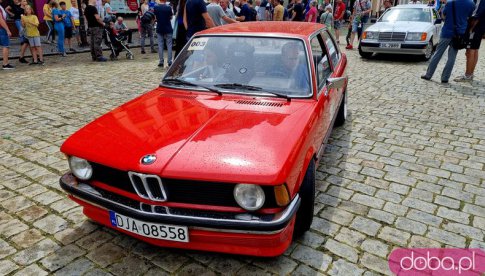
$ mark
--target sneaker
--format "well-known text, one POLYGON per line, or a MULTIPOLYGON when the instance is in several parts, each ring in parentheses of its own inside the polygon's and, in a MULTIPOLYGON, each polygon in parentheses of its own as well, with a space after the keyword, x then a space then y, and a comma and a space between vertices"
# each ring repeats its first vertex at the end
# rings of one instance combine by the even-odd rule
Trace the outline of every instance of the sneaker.
POLYGON ((169 68, 172 64, 172 62, 168 62, 168 66, 169 68))
POLYGON ((432 79, 431 78, 425 75, 423 75, 422 74, 421 79, 428 80, 428 81, 432 79))
POLYGON ((66 54, 65 52, 60 55, 63 57, 67 57, 67 52, 66 54))
POLYGON ((16 68, 12 65, 8 64, 4 65, 2 67, 3 70, 10 70, 16 68))
POLYGON ((151 53, 158 53, 155 49, 151 49, 151 53))
POLYGON ((164 66, 164 62, 160 62, 158 65, 158 67, 163 67, 164 66))
POLYGON ((39 65, 43 66, 45 63, 43 61, 39 61, 38 60, 37 65, 39 65))
POLYGON ((31 61, 33 62, 29 63, 29 65, 36 65, 40 63, 37 61, 31 61))
POLYGON ((443 84, 447 84, 450 82, 447 80, 441 80, 441 83, 443 84))
POLYGON ((96 60, 99 62, 106 62, 107 60, 107 58, 103 57, 102 55, 100 58, 99 56, 96 60))
POLYGON ((473 81, 473 75, 468 76, 468 75, 465 74, 461 76, 454 79, 455 82, 469 82, 473 81))
POLYGON ((349 44, 349 45, 346 46, 346 49, 351 50, 353 49, 353 46, 349 44))
POLYGON ((20 64, 21 63, 27 64, 28 62, 24 57, 20 57, 19 60, 20 64))
POLYGON ((146 54, 145 50, 141 50, 141 54, 146 54))
POLYGON ((77 50, 73 48, 70 48, 69 51, 74 52, 74 53, 78 51, 77 50))

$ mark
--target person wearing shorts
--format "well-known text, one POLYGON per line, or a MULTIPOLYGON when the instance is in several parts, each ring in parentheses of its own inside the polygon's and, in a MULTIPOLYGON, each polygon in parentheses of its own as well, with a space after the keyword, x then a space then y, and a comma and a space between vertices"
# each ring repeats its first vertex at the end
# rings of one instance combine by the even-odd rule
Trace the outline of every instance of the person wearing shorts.
POLYGON ((364 26, 364 24, 366 24, 370 14, 371 10, 371 2, 368 0, 357 0, 354 4, 353 10, 352 31, 349 45, 347 45, 346 49, 352 50, 353 48, 353 44, 355 37, 355 35, 359 32, 358 38, 359 36, 360 38, 360 33, 364 26))
POLYGON ((79 10, 77 7, 77 1, 75 0, 71 0, 71 7, 69 10, 73 18, 74 22, 73 32, 72 33, 74 37, 75 37, 79 47, 80 46, 82 45, 80 37, 80 17, 79 10))
POLYGON ((72 46, 73 29, 75 25, 73 16, 72 15, 70 11, 66 9, 66 3, 64 2, 60 2, 61 11, 60 11, 63 17, 64 31, 64 36, 67 42, 68 47, 69 51, 73 52, 77 52, 76 51, 72 46))
MULTIPOLYGON (((14 69, 15 67, 9 64, 9 58, 8 60, 9 54, 9 38, 11 35, 11 33, 6 22, 6 18, 7 16, 6 12, 2 6, 0 5, 0 45, 2 47, 3 61, 2 68, 3 70, 14 69)), ((3 0, 0 0, 0 4, 2 3, 3 0)))
POLYGON ((467 34, 466 59, 466 69, 465 74, 454 79, 455 82, 469 82, 473 81, 474 72, 477 64, 478 60, 479 49, 481 44, 482 38, 485 33, 485 0, 478 0, 474 12, 470 20, 467 34))
POLYGON ((33 60, 29 65, 37 65, 35 64, 44 65, 43 58, 43 54, 41 44, 40 33, 38 29, 39 23, 37 16, 33 14, 32 6, 26 5, 24 9, 26 13, 22 17, 21 21, 22 25, 25 30, 25 37, 28 39, 31 49, 33 60))
POLYGON ((334 13, 334 23, 335 37, 338 44, 339 42, 340 32, 341 24, 342 26, 342 21, 346 11, 346 6, 343 2, 342 0, 337 0, 336 3, 336 5, 334 13))

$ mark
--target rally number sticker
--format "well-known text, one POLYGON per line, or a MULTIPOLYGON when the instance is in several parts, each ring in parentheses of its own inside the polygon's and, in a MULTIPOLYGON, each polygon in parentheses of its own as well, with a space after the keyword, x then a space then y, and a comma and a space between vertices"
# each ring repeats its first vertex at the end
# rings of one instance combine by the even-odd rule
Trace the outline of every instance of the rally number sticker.
POLYGON ((196 38, 192 40, 189 46, 188 50, 203 50, 207 44, 209 38, 196 38))

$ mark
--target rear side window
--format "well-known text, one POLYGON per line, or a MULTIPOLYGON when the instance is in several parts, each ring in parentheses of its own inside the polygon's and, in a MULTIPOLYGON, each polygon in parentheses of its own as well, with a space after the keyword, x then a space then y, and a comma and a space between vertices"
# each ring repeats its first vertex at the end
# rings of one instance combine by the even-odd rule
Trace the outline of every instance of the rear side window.
POLYGON ((322 36, 324 41, 327 46, 328 50, 328 54, 333 65, 333 68, 335 68, 338 64, 340 60, 340 53, 334 42, 334 41, 328 31, 322 31, 322 36))

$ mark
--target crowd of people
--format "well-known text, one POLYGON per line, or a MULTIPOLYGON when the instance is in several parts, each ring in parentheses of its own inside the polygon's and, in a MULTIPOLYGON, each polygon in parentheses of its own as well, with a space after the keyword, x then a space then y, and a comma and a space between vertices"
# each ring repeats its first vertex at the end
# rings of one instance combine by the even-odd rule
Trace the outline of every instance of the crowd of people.
MULTIPOLYGON (((285 8, 283 0, 211 0, 210 4, 203 0, 179 0, 176 7, 164 0, 143 0, 139 6, 136 20, 140 37, 140 53, 145 54, 146 39, 150 41, 150 52, 159 54, 159 67, 165 67, 164 48, 168 51, 166 64, 170 66, 173 60, 193 34, 204 29, 227 24, 252 21, 295 21, 323 23, 334 35, 339 44, 343 22, 349 22, 346 35, 347 49, 353 49, 355 38, 360 36, 364 26, 369 20, 372 10, 372 0, 356 0, 352 7, 347 7, 342 0, 334 0, 333 6, 329 0, 290 0, 285 8), (172 52, 174 29, 176 37, 174 55, 172 52), (158 50, 154 46, 154 31, 158 41, 158 50), (175 28, 171 22, 175 16, 175 28)), ((33 58, 30 64, 44 64, 40 34, 38 29, 39 21, 26 0, 14 0, 13 4, 4 9, 0 7, 0 44, 3 48, 3 69, 14 68, 8 62, 8 49, 10 33, 6 24, 7 15, 14 20, 21 44, 19 62, 28 63, 24 56, 29 48, 33 58)), ((75 52, 71 41, 73 36, 80 45, 79 31, 80 21, 76 0, 71 0, 72 7, 68 10, 64 1, 48 0, 43 9, 43 18, 49 29, 44 42, 53 44, 57 35, 57 49, 60 55, 67 56, 66 46, 69 51, 75 52)), ((127 35, 129 44, 132 39, 131 31, 111 7, 110 0, 103 0, 102 5, 97 5, 97 0, 83 0, 83 9, 90 41, 92 61, 106 62, 101 46, 103 39, 103 28, 110 23, 116 32, 127 35)), ((444 31, 436 53, 431 61, 430 68, 423 78, 430 79, 441 56, 448 47, 452 34, 446 31, 450 24, 450 16, 446 16, 444 31)), ((459 10, 460 18, 459 32, 466 30, 466 18, 473 17, 471 8, 459 10)), ((432 0, 428 2, 442 13, 450 14, 446 0, 441 0, 436 3, 432 0)), ((383 0, 379 15, 393 6, 392 0, 383 0)), ((472 65, 478 57, 478 52, 468 49, 467 57, 472 65)), ((449 58, 445 70, 449 72, 456 55, 449 49, 449 58)), ((465 77, 470 78, 473 66, 469 66, 465 77)), ((441 81, 448 81, 449 74, 444 74, 441 81)), ((460 2, 464 1, 473 3, 473 0, 454 0, 460 2)), ((411 3, 421 3, 416 0, 412 0, 411 3)), ((481 20, 479 26, 483 25, 485 20, 481 20)))

